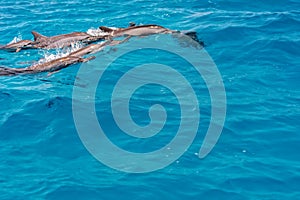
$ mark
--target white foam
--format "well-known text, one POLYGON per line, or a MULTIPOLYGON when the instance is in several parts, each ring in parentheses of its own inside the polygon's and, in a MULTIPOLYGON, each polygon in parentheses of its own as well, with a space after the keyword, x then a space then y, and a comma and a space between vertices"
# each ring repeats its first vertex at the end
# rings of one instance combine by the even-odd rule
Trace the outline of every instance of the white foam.
POLYGON ((99 29, 91 28, 89 29, 88 29, 86 33, 92 36, 107 36, 108 34, 108 33, 101 30, 99 29))

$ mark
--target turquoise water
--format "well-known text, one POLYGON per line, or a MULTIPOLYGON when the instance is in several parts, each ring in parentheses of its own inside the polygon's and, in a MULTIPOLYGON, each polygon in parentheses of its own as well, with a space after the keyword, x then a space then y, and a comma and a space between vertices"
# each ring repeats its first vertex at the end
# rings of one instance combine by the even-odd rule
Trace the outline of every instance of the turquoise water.
MULTIPOLYGON (((125 27, 131 21, 141 24, 158 24, 172 29, 195 31, 206 44, 205 48, 217 65, 225 85, 227 98, 227 115, 221 137, 212 152, 204 159, 199 159, 197 155, 209 123, 210 114, 210 102, 208 93, 202 80, 186 65, 178 64, 173 66, 195 84, 199 81, 200 89, 196 94, 200 101, 201 120, 197 136, 192 144, 182 156, 169 166, 154 172, 142 174, 132 174, 114 170, 95 159, 85 148, 78 136, 73 119, 72 110, 72 91, 79 64, 63 70, 51 76, 44 74, 10 77, 0 77, 0 161, 0 199, 211 199, 300 199, 300 156, 299 152, 300 70, 299 50, 300 46, 300 4, 297 0, 279 1, 259 1, 247 2, 234 0, 222 1, 139 1, 135 0, 106 2, 102 1, 8 1, 0 0, 0 44, 5 44, 20 36, 24 39, 32 39, 30 31, 34 30, 48 36, 76 31, 83 31, 103 25, 125 27)), ((171 92, 157 85, 149 85, 136 94, 132 102, 131 114, 133 119, 143 125, 150 123, 146 112, 153 103, 159 102, 169 108, 171 114, 163 137, 156 136, 151 140, 144 143, 129 138, 119 133, 111 116, 107 96, 96 100, 96 110, 99 120, 103 120, 110 139, 127 150, 139 152, 151 151, 165 145, 174 132, 179 119, 177 102, 171 92), (166 90, 164 95, 160 95, 162 90, 166 90)), ((28 66, 32 61, 43 57, 45 52, 38 50, 29 50, 16 53, 0 51, 0 65, 11 67, 28 66)), ((109 92, 121 74, 129 68, 130 59, 123 58, 108 72, 105 85, 97 91, 100 96, 109 92)), ((139 61, 156 60, 171 60, 172 55, 162 54, 150 50, 132 57, 139 61)), ((112 56, 109 51, 102 56, 112 56)), ((90 68, 92 73, 98 69, 90 68)))

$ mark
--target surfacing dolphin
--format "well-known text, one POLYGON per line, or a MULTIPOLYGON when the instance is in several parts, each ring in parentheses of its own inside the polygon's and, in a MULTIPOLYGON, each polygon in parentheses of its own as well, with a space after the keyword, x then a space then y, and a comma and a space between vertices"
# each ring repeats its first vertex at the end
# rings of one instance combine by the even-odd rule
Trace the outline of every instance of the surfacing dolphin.
POLYGON ((168 33, 172 33, 177 32, 158 25, 151 24, 149 25, 140 25, 136 26, 134 23, 130 23, 130 26, 126 28, 111 29, 111 28, 103 26, 100 26, 99 29, 105 32, 109 33, 108 37, 113 38, 124 36, 146 36, 155 34, 168 33))
POLYGON ((147 36, 155 34, 171 34, 175 36, 177 38, 184 38, 184 36, 186 36, 199 44, 199 46, 204 46, 204 43, 198 39, 196 32, 186 32, 186 33, 174 30, 169 29, 162 26, 157 25, 153 24, 145 25, 137 25, 133 22, 129 22, 129 27, 125 28, 122 28, 112 29, 108 27, 104 26, 100 26, 99 29, 108 34, 107 38, 126 37, 131 38, 129 37, 140 36, 147 36))

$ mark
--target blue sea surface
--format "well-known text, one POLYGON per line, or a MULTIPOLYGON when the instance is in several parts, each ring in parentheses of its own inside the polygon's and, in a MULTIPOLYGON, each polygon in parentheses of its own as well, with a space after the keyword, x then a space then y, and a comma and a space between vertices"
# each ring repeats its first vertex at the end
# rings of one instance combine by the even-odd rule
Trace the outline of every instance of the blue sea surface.
MULTIPOLYGON (((34 30, 48 36, 86 30, 100 26, 127 27, 129 22, 140 24, 157 24, 174 30, 189 31, 196 31, 198 36, 205 44, 205 48, 217 66, 226 89, 227 105, 226 119, 223 130, 218 142, 210 154, 203 159, 199 159, 198 152, 210 123, 211 111, 211 103, 209 94, 204 82, 191 66, 183 61, 173 61, 173 55, 149 49, 117 60, 110 69, 103 74, 103 83, 97 90, 95 106, 98 119, 109 138, 119 146, 129 151, 141 153, 156 150, 166 145, 176 132, 180 119, 180 108, 174 94, 167 88, 153 84, 140 88, 134 94, 130 102, 130 115, 137 124, 144 126, 150 123, 148 113, 150 106, 158 103, 167 108, 168 117, 163 132, 147 140, 132 138, 122 132, 117 126, 112 116, 110 101, 110 95, 117 80, 135 65, 150 62, 158 62, 171 66, 199 89, 195 92, 200 103, 201 117, 196 138, 192 144, 176 161, 162 169, 148 173, 127 173, 110 168, 93 157, 82 143, 76 129, 72 111, 72 96, 74 87, 85 88, 85 85, 75 85, 76 75, 81 65, 76 64, 50 76, 46 73, 20 76, 0 77, 0 199, 176 199, 300 199, 300 52, 300 2, 296 0, 279 1, 201 0, 146 1, 136 0, 97 1, 69 0, 50 0, 24 1, 0 0, 0 44, 10 43, 15 37, 34 39, 30 31, 34 30)), ((25 67, 44 56, 45 50, 25 50, 17 53, 0 51, 0 66, 13 67, 25 67)), ((126 43, 96 55, 109 57, 127 45, 134 45, 135 38, 126 43)), ((95 73, 98 69, 92 66, 89 73, 95 73)), ((167 76, 162 72, 159 76, 163 79, 167 76)), ((186 95, 185 90, 181 90, 182 96, 186 95)), ((139 39, 147 40, 147 36, 139 39)))

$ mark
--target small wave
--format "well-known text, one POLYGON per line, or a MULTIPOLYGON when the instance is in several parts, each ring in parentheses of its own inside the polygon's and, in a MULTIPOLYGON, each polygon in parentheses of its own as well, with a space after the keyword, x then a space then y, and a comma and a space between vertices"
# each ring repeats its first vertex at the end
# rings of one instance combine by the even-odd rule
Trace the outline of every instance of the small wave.
POLYGON ((71 43, 71 47, 61 50, 62 49, 57 49, 55 54, 54 52, 54 54, 47 51, 43 51, 43 58, 38 61, 38 64, 41 64, 47 62, 64 57, 68 56, 69 54, 78 50, 83 47, 83 44, 81 42, 71 43))
MULTIPOLYGON (((98 28, 91 28, 89 29, 88 29, 86 33, 92 36, 105 36, 110 35, 106 32, 105 32, 98 28)), ((112 29, 114 30, 117 30, 117 28, 115 27, 107 27, 112 29)))
POLYGON ((15 36, 12 41, 11 41, 7 44, 13 44, 18 42, 22 40, 22 36, 19 32, 18 36, 15 36))

